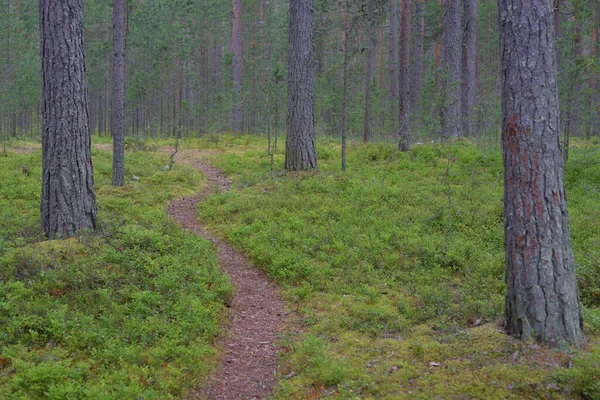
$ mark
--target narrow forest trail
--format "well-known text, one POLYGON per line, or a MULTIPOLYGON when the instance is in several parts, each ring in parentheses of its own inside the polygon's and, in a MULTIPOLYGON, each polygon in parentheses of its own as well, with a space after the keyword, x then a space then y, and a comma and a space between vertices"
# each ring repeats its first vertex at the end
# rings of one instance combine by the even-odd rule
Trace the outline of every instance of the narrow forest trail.
POLYGON ((213 242, 217 250, 220 264, 235 286, 235 294, 229 310, 229 322, 225 328, 226 332, 219 340, 218 345, 221 355, 220 365, 215 373, 208 380, 206 387, 200 389, 191 397, 197 399, 262 399, 273 393, 278 366, 276 342, 285 318, 284 302, 278 294, 276 285, 268 280, 263 274, 249 265, 247 258, 203 228, 197 217, 197 203, 210 194, 216 191, 228 191, 232 183, 221 171, 201 160, 202 152, 190 150, 179 150, 175 160, 200 170, 207 179, 207 187, 200 193, 174 201, 169 207, 169 214, 185 228, 213 242))

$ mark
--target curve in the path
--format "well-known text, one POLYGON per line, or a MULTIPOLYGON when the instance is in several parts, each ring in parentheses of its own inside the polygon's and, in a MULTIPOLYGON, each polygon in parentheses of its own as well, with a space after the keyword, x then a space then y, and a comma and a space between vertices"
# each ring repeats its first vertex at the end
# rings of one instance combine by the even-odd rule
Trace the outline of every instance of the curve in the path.
POLYGON ((220 364, 215 374, 208 379, 207 385, 195 394, 195 398, 204 399, 262 399, 272 394, 276 380, 278 364, 276 342, 285 317, 284 303, 278 294, 276 286, 261 273, 250 266, 246 257, 205 230, 198 221, 196 204, 203 198, 216 191, 225 191, 230 189, 231 181, 217 169, 201 161, 193 151, 186 150, 178 152, 177 159, 200 170, 206 177, 208 185, 201 193, 180 199, 172 203, 169 208, 169 214, 185 228, 213 242, 217 250, 221 266, 228 275, 235 287, 235 294, 229 310, 229 322, 226 333, 218 340, 222 355, 220 364))

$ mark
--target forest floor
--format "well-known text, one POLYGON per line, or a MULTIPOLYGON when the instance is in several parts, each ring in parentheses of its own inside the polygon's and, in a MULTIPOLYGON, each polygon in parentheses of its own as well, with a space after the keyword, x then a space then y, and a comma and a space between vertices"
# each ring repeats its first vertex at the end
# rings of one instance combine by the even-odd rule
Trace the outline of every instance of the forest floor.
POLYGON ((409 153, 398 153, 393 143, 352 143, 348 149, 348 171, 340 173, 338 139, 318 138, 319 173, 283 172, 284 148, 257 136, 207 135, 180 141, 173 167, 167 168, 172 141, 128 139, 125 187, 111 186, 112 153, 109 138, 94 138, 93 159, 101 225, 100 230, 62 241, 45 241, 39 229, 40 154, 33 144, 21 144, 0 159, 0 398, 195 399, 241 398, 310 399, 448 399, 600 398, 600 141, 574 141, 565 177, 569 198, 570 222, 587 340, 578 348, 548 349, 508 337, 503 330, 504 282, 502 160, 500 150, 462 141, 448 145, 428 144, 414 147, 409 153))
MULTIPOLYGON (((227 333, 220 338, 218 346, 221 351, 221 360, 217 371, 209 378, 207 387, 200 390, 197 394, 199 398, 222 399, 262 399, 272 394, 276 380, 278 367, 276 342, 286 315, 283 301, 277 291, 277 287, 256 269, 250 266, 246 257, 204 229, 197 219, 197 203, 208 195, 229 190, 231 182, 221 171, 202 161, 202 151, 183 150, 177 154, 175 160, 195 168, 203 173, 208 184, 201 193, 174 201, 169 208, 169 214, 185 228, 214 243, 222 269, 227 273, 235 287, 235 293, 229 308, 227 333)), ((160 149, 168 153, 171 149, 160 149)))

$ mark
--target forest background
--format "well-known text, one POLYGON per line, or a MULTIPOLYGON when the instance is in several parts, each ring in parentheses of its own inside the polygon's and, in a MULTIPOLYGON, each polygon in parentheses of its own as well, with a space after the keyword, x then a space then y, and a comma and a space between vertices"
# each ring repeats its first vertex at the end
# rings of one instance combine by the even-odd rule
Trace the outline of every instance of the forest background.
MULTIPOLYGON (((232 8, 230 2, 211 0, 196 1, 137 0, 126 2, 126 128, 128 136, 137 138, 185 136, 231 131, 235 96, 233 73, 234 53, 232 49, 232 8)), ((344 33, 347 22, 349 27, 348 62, 348 135, 373 139, 393 138, 398 115, 397 98, 399 55, 399 9, 393 2, 378 0, 349 2, 349 21, 346 15, 345 2, 317 0, 315 4, 315 129, 317 134, 340 135, 343 100, 344 33)), ((243 0, 241 4, 242 90, 239 99, 244 133, 257 134, 284 131, 286 106, 287 2, 280 0, 243 0)), ((37 2, 32 0, 5 0, 0 11, 0 64, 2 68, 0 102, 0 128, 4 139, 25 134, 33 138, 41 137, 39 35, 37 2)), ((588 136, 600 133, 598 118, 598 4, 589 0, 558 1, 555 16, 557 41, 559 50, 559 88, 563 129, 570 136, 588 136)), ((442 72, 444 52, 442 44, 443 8, 440 1, 413 1, 410 22, 410 103, 412 141, 439 140, 441 136, 440 108, 443 91, 439 90, 447 78, 442 72)), ((462 79, 475 84, 468 137, 488 143, 498 143, 501 121, 498 29, 496 1, 470 1, 476 10, 476 56, 471 79, 462 79)), ((90 91, 91 132, 109 136, 112 56, 112 1, 85 0, 87 60, 90 91)), ((463 60, 469 51, 463 48, 463 60)))

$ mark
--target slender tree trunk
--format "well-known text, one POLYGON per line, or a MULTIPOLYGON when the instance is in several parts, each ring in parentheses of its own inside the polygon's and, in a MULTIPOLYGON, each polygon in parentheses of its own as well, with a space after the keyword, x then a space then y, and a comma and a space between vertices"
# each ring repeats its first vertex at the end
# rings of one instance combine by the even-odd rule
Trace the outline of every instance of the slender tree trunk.
POLYGON ((83 0, 39 0, 43 96, 42 181, 41 212, 42 228, 50 239, 73 235, 80 229, 97 227, 97 207, 94 186, 90 139, 87 75, 85 60, 83 13, 83 0))
POLYGON ((400 54, 400 68, 399 91, 400 96, 399 101, 399 150, 407 152, 410 148, 410 127, 409 123, 410 111, 410 84, 409 80, 410 60, 409 56, 410 48, 410 15, 411 9, 410 0, 401 0, 401 13, 400 36, 401 47, 400 54))
MULTIPOLYGON (((561 0, 553 0, 553 16, 554 24, 555 40, 559 41, 562 37, 562 18, 560 9, 561 5, 561 0)), ((559 69, 562 62, 562 52, 558 46, 556 51, 557 65, 559 69)))
POLYGON ((442 42, 443 42, 442 67, 443 74, 442 95, 442 114, 441 118, 442 126, 442 137, 448 139, 458 138, 462 136, 462 125, 460 116, 461 108, 460 88, 461 72, 462 37, 461 32, 461 0, 444 0, 444 22, 442 42))
MULTIPOLYGON (((441 35, 437 35, 434 48, 435 70, 435 80, 438 91, 441 89, 441 82, 440 78, 442 66, 442 49, 443 33, 441 35)), ((442 0, 437 0, 438 5, 442 10, 443 15, 443 11, 442 0)), ((443 32, 443 24, 438 21, 438 26, 439 30, 443 32)))
POLYGON ((592 24, 591 43, 590 54, 592 61, 589 72, 589 86, 591 90, 591 104, 592 110, 591 130, 592 134, 596 136, 600 134, 600 96, 598 92, 598 75, 596 63, 598 55, 599 35, 599 23, 600 13, 599 11, 600 5, 597 4, 593 6, 593 11, 592 16, 593 20, 592 24))
POLYGON ((342 152, 341 156, 342 166, 342 172, 346 172, 346 159, 347 137, 347 104, 348 90, 347 86, 348 82, 349 62, 349 51, 348 51, 350 27, 350 21, 349 0, 345 0, 345 19, 344 42, 344 58, 343 81, 343 94, 342 117, 342 152))
POLYGON ((420 106, 422 94, 423 67, 425 22, 424 14, 425 8, 424 0, 416 0, 415 8, 414 29, 413 35, 414 41, 412 47, 412 67, 410 87, 411 97, 411 104, 413 115, 417 115, 420 111, 420 106))
POLYGON ((389 61, 390 83, 390 99, 392 122, 392 128, 395 132, 397 128, 397 110, 399 98, 399 88, 398 79, 399 75, 398 68, 399 54, 398 19, 397 0, 390 0, 390 24, 389 47, 389 61))
POLYGON ((560 148, 559 113, 556 77, 557 73, 552 4, 547 0, 499 0, 500 20, 503 121, 502 128, 504 167, 505 262, 507 291, 505 307, 508 333, 529 342, 531 338, 551 346, 580 343, 583 339, 581 314, 573 253, 571 247, 564 181, 564 163, 560 148), (523 62, 523 54, 527 54, 528 63, 523 62))
POLYGON ((374 33, 374 23, 375 25, 372 0, 367 0, 368 31, 367 58, 365 81, 365 106, 364 127, 363 134, 364 142, 368 142, 370 138, 371 112, 371 90, 373 71, 374 59, 373 61, 374 51, 374 44, 375 40, 374 33))
POLYGON ((242 29, 241 4, 241 0, 233 0, 233 21, 232 38, 233 68, 233 85, 234 83, 233 94, 232 121, 232 132, 235 134, 239 134, 243 133, 244 124, 243 123, 244 118, 243 113, 242 83, 243 75, 243 62, 242 58, 243 54, 242 29))
POLYGON ((313 24, 313 0, 290 0, 289 7, 289 44, 288 67, 288 108, 286 121, 287 129, 285 164, 285 169, 289 171, 317 169, 317 159, 314 126, 314 79, 313 24))
POLYGON ((124 102, 125 92, 125 54, 124 21, 124 0, 113 0, 113 57, 112 80, 112 105, 111 109, 112 117, 112 124, 111 129, 113 137, 113 158, 112 181, 112 186, 122 186, 124 182, 125 167, 124 150, 125 122, 125 106, 124 102))
POLYGON ((461 108, 463 135, 468 136, 473 136, 472 109, 475 104, 476 78, 476 42, 477 44, 476 32, 477 0, 463 0, 464 9, 463 18, 463 24, 464 28, 463 35, 462 60, 461 100, 461 108))

